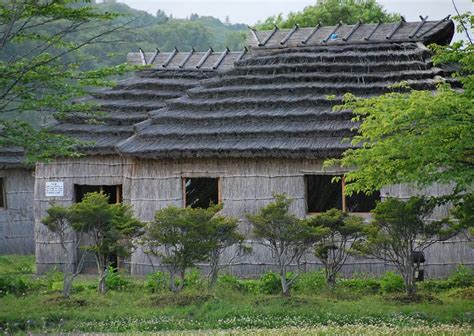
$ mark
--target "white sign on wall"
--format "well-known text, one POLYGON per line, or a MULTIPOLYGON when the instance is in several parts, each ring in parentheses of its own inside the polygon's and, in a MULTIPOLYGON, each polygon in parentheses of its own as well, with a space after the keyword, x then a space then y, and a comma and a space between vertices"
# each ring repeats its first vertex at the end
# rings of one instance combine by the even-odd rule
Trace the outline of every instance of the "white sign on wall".
POLYGON ((46 189, 45 196, 59 197, 64 196, 64 182, 46 182, 46 189))

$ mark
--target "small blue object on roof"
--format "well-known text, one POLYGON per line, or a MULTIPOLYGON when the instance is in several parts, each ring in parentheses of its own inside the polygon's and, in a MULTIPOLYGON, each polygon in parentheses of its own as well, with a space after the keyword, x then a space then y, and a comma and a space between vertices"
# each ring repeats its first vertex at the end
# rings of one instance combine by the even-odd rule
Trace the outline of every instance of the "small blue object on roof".
POLYGON ((335 33, 333 33, 332 35, 331 33, 330 39, 332 40, 336 40, 338 37, 339 36, 335 33))

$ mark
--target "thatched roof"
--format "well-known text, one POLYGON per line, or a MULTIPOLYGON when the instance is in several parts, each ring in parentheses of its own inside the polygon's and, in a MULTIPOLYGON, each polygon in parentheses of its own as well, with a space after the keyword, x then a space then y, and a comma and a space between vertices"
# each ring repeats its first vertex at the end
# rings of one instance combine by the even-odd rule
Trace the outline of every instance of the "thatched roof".
POLYGON ((314 27, 306 28, 300 28, 296 25, 293 29, 280 29, 277 27, 270 31, 258 31, 252 30, 247 39, 247 44, 252 47, 265 48, 281 48, 303 46, 327 45, 365 43, 406 42, 421 42, 427 45, 434 42, 441 44, 448 44, 451 40, 454 30, 454 23, 447 17, 438 21, 430 21, 420 16, 421 22, 406 22, 402 16, 401 21, 394 23, 364 24, 360 22, 354 25, 345 25, 341 23, 335 26, 323 26, 319 24, 314 27))
POLYGON ((0 169, 26 168, 32 168, 23 162, 25 158, 24 155, 24 151, 21 147, 9 146, 0 146, 0 169))
POLYGON ((240 52, 230 52, 227 48, 224 52, 216 53, 211 49, 206 52, 181 52, 175 51, 163 53, 159 52, 151 53, 138 52, 128 54, 128 59, 131 64, 150 65, 147 69, 137 72, 133 78, 120 81, 114 88, 94 91, 90 96, 79 101, 90 101, 96 104, 99 113, 95 115, 78 113, 69 115, 64 119, 59 120, 53 128, 55 132, 73 137, 89 144, 80 150, 88 154, 114 154, 118 144, 134 134, 135 125, 148 119, 148 112, 165 107, 165 100, 180 97, 185 91, 198 85, 201 80, 215 77, 218 72, 230 69, 236 60, 242 60, 248 57, 247 49, 240 52))
MULTIPOLYGON (((376 31, 369 40, 363 43, 358 36, 365 36, 367 30, 373 30, 378 25, 365 25, 355 30, 349 39, 343 43, 331 43, 300 46, 292 43, 301 40, 303 30, 297 35, 297 30, 287 39, 285 47, 271 48, 289 32, 277 31, 263 46, 253 45, 251 56, 236 62, 233 68, 214 77, 189 90, 181 97, 167 101, 165 106, 150 113, 150 119, 140 125, 137 133, 119 146, 120 153, 144 158, 221 157, 269 157, 316 158, 340 155, 351 143, 341 141, 352 136, 357 125, 351 122, 352 113, 348 111, 332 112, 332 106, 341 102, 342 95, 348 91, 360 96, 372 96, 391 91, 394 84, 405 80, 412 88, 434 90, 436 82, 442 78, 449 80, 449 74, 442 69, 433 67, 431 53, 419 40, 445 43, 453 36, 452 21, 443 21, 439 23, 425 22, 411 40, 408 35, 418 27, 420 23, 403 23, 395 31, 396 24, 389 24, 378 27, 383 34, 376 35, 376 31), (393 32, 390 39, 386 38, 387 31, 393 32)), ((343 35, 352 30, 354 26, 340 26, 337 31, 343 35)), ((256 37, 270 36, 271 32, 257 32, 256 37)), ((311 35, 315 41, 322 36, 316 34, 311 35)), ((333 31, 334 27, 325 30, 333 31)))

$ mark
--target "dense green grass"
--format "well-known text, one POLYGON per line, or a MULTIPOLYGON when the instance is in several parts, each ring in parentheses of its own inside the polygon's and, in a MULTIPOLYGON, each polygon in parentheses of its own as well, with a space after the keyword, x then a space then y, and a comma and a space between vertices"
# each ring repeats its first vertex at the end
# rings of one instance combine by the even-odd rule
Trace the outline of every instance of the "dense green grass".
MULTIPOLYGON (((32 287, 23 294, 9 294, 0 296, 0 328, 9 331, 106 331, 115 332, 210 329, 263 328, 258 334, 273 334, 266 329, 279 328, 287 334, 292 334, 292 328, 307 328, 321 334, 336 332, 344 333, 348 326, 374 328, 400 328, 408 332, 409 328, 422 328, 417 334, 425 334, 429 330, 457 334, 474 332, 471 326, 474 320, 474 302, 472 298, 472 287, 439 291, 434 297, 425 295, 428 299, 419 303, 403 304, 396 299, 402 294, 386 294, 363 292, 346 288, 339 288, 332 292, 317 287, 312 294, 308 284, 294 291, 290 298, 284 298, 277 294, 266 294, 248 289, 244 290, 222 283, 210 291, 205 282, 195 276, 189 280, 188 289, 177 295, 164 290, 152 294, 145 278, 123 276, 129 282, 121 290, 110 290, 106 295, 98 295, 95 289, 95 276, 81 276, 75 283, 75 292, 68 301, 62 298, 59 290, 53 290, 59 274, 50 274, 40 278, 29 275, 32 287)), ((19 262, 8 262, 9 257, 1 257, 0 268, 4 273, 11 273, 19 262)), ((23 258, 10 258, 17 261, 23 258)))

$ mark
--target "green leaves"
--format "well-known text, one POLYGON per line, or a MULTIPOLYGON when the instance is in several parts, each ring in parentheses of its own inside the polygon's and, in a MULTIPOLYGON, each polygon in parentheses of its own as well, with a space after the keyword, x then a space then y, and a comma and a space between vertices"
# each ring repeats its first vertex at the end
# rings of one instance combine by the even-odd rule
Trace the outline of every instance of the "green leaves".
POLYGON ((265 21, 257 25, 258 29, 273 29, 275 24, 280 28, 292 28, 297 24, 303 27, 309 27, 316 26, 320 21, 325 25, 336 25, 340 20, 346 24, 354 24, 361 20, 365 23, 374 23, 379 21, 384 22, 393 22, 399 19, 399 14, 389 14, 374 0, 318 0, 315 5, 305 7, 303 11, 299 12, 290 12, 286 18, 281 14, 267 18, 265 21))

